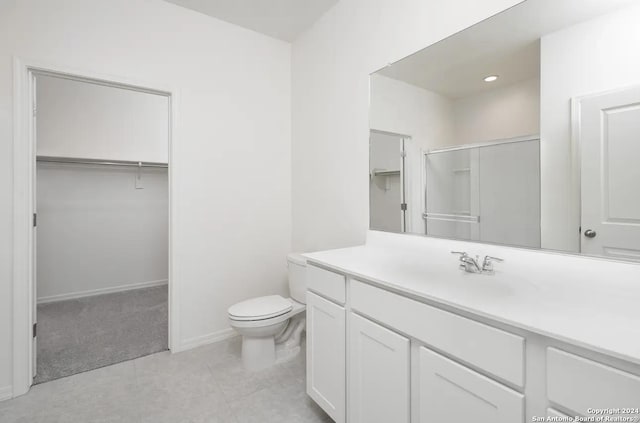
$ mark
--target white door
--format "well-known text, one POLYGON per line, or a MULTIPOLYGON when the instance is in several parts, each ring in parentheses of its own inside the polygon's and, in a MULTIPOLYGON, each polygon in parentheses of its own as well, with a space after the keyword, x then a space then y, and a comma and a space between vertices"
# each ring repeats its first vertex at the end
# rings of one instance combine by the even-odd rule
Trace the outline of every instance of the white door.
POLYGON ((355 314, 350 313, 349 358, 349 423, 401 423, 410 421, 410 341, 404 337, 355 314))
POLYGON ((345 309, 311 292, 307 292, 307 394, 337 423, 345 422, 346 410, 346 373, 345 366, 346 360, 345 337, 345 309))
POLYGON ((420 423, 459 423, 463 422, 486 423, 524 423, 524 396, 498 383, 436 353, 421 346, 419 353, 419 399, 418 410, 420 423))
POLYGON ((581 225, 581 253, 629 259, 640 260, 640 166, 638 162, 640 155, 640 86, 620 91, 583 98, 579 102, 579 142, 581 153, 581 203, 582 208, 581 225))

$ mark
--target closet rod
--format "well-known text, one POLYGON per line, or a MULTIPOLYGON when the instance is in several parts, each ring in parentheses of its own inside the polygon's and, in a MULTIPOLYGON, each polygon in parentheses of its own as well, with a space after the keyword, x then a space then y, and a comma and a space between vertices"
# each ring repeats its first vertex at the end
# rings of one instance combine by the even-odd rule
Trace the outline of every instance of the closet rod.
POLYGON ((140 167, 157 168, 168 168, 168 163, 150 162, 141 162, 121 160, 108 160, 108 161, 96 159, 62 157, 46 156, 37 156, 36 159, 39 162, 64 163, 79 164, 89 164, 98 165, 119 166, 140 167))

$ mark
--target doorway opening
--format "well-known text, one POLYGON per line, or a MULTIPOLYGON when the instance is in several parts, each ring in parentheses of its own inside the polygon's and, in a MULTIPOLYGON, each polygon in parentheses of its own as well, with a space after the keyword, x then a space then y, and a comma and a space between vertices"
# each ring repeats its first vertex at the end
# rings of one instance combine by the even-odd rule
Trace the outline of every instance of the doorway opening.
POLYGON ((170 264, 171 238, 171 178, 170 155, 173 111, 171 90, 158 90, 95 76, 84 76, 51 67, 31 66, 16 61, 16 122, 14 168, 16 231, 14 237, 14 359, 14 396, 24 394, 32 385, 172 348, 172 320, 170 306, 174 299, 170 264))
POLYGON ((409 136, 382 131, 370 130, 369 172, 370 180, 369 186, 370 216, 370 229, 392 232, 407 232, 407 212, 408 206, 406 196, 407 175, 405 163, 407 144, 410 140, 409 136))

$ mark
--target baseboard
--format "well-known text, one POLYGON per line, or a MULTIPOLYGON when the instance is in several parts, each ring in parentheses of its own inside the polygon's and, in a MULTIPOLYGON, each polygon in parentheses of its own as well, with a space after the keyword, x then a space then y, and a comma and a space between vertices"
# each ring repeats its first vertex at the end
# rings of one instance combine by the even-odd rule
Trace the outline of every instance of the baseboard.
POLYGON ((9 385, 10 386, 0 387, 0 401, 10 400, 13 396, 13 387, 9 385))
POLYGON ((231 328, 228 328, 223 330, 200 336, 184 340, 181 342, 178 350, 173 349, 172 353, 184 351, 201 346, 218 342, 233 338, 240 335, 231 328))
POLYGON ((40 304, 60 301, 80 298, 98 295, 125 291, 146 288, 165 285, 169 282, 166 278, 162 280, 150 281, 105 288, 101 288, 93 290, 84 291, 62 294, 38 298, 37 303, 40 304))

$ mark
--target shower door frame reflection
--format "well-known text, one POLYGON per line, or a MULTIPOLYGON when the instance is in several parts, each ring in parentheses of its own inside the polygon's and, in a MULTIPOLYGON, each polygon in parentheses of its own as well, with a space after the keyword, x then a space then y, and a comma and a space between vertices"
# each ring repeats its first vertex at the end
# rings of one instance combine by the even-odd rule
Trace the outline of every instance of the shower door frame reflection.
POLYGON ((538 134, 519 137, 449 147, 424 151, 422 156, 424 189, 422 191, 424 198, 423 204, 424 210, 422 215, 425 223, 424 235, 450 239, 456 239, 477 242, 507 245, 529 248, 540 248, 541 235, 540 214, 541 199, 540 194, 540 138, 538 134), (537 155, 532 163, 536 164, 537 178, 537 193, 534 200, 538 206, 532 210, 537 214, 535 231, 535 235, 523 244, 514 243, 504 240, 484 239, 480 230, 482 222, 480 186, 482 186, 480 165, 482 160, 480 153, 483 148, 524 142, 536 142, 537 155), (470 206, 466 213, 455 213, 455 210, 450 210, 446 213, 438 211, 429 210, 428 180, 429 176, 428 162, 429 156, 445 153, 449 153, 464 150, 475 151, 479 152, 476 158, 477 165, 475 176, 471 165, 474 157, 470 154, 469 160, 469 200, 470 206), (454 236, 450 234, 434 234, 429 232, 429 220, 455 222, 465 225, 469 225, 469 236, 454 236), (477 192, 473 194, 475 182, 477 192), (475 202, 477 207, 472 207, 475 202), (477 230, 473 230, 475 225, 477 230))

